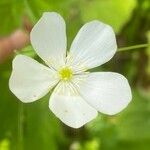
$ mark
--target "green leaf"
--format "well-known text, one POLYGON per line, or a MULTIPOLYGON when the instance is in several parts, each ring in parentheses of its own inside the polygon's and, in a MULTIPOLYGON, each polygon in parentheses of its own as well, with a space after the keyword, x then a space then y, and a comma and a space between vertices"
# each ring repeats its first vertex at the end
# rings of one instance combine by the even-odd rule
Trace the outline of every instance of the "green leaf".
POLYGON ((122 0, 89 0, 91 1, 86 0, 82 0, 80 4, 82 19, 83 17, 84 22, 87 22, 92 20, 97 19, 101 21, 111 25, 117 33, 120 31, 123 26, 129 19, 132 13, 132 12, 136 5, 136 1, 134 0, 126 0, 125 4, 122 0))
POLYGON ((4 35, 8 34, 13 31, 17 28, 20 28, 22 25, 22 21, 23 9, 23 5, 22 0, 1 0, 0 3, 0 24, 1 22, 0 27, 0 34, 1 36, 4 35))

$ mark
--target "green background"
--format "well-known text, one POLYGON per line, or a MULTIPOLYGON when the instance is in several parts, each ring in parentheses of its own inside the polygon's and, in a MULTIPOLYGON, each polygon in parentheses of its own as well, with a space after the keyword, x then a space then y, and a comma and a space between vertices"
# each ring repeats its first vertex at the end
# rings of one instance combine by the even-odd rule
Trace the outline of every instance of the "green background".
MULTIPOLYGON (((141 48, 143 49, 129 50, 131 51, 118 52, 111 61, 95 69, 94 71, 102 71, 104 70, 118 72, 127 77, 131 86, 133 97, 132 101, 127 108, 120 113, 114 116, 108 116, 101 114, 95 119, 82 128, 78 129, 73 129, 68 127, 58 120, 50 111, 48 107, 49 94, 43 98, 33 103, 25 104, 21 103, 10 91, 8 87, 8 82, 11 71, 11 62, 16 53, 14 53, 8 58, 0 64, 0 150, 150 150, 150 48, 141 48)), ((9 36, 17 29, 26 30, 24 23, 25 18, 32 27, 45 11, 55 11, 61 14, 64 18, 67 25, 68 47, 78 31, 84 23, 92 20, 97 19, 111 25, 116 32, 118 47, 122 47, 150 42, 150 0, 77 0, 0 0, 0 39, 9 36)), ((25 47, 16 52, 38 59, 30 44, 25 47)))

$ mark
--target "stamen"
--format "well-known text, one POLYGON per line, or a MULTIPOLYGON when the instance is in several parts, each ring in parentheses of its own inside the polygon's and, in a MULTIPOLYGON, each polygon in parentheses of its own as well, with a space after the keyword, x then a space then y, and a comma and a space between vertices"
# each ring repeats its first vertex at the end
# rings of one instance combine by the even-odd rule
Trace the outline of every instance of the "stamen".
POLYGON ((68 67, 63 67, 59 72, 60 79, 66 81, 70 80, 71 79, 73 75, 73 71, 68 67))

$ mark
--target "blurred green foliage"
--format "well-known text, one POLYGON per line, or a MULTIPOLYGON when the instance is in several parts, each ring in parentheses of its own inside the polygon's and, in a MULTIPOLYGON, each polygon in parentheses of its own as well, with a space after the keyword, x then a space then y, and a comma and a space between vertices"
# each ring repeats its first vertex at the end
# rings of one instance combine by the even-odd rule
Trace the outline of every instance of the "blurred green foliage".
MULTIPOLYGON (((97 70, 95 71, 106 70, 119 72, 127 76, 132 87, 133 96, 133 100, 129 107, 119 114, 111 117, 101 114, 93 121, 83 128, 77 130, 71 129, 61 123, 48 109, 48 102, 50 94, 38 101, 30 104, 23 104, 9 91, 8 82, 11 71, 11 64, 12 58, 0 65, 0 150, 50 150, 115 150, 150 150, 150 81, 150 48, 146 49, 141 49, 137 51, 119 52, 116 55, 110 62, 103 66, 95 69, 97 70)), ((24 29, 24 20, 28 20, 33 26, 43 13, 44 11, 55 11, 61 14, 65 18, 67 26, 68 44, 69 45, 79 29, 84 23, 94 19, 97 19, 109 24, 113 27, 117 35, 118 43, 120 46, 134 44, 150 42, 150 0, 128 0, 124 1, 118 0, 0 0, 0 37, 11 34, 15 30, 19 28, 24 29)), ((30 45, 18 52, 38 59, 30 45)))
POLYGON ((82 19, 86 22, 90 20, 94 20, 92 19, 98 18, 102 21, 108 23, 106 24, 111 24, 111 25, 113 28, 117 33, 121 30, 123 25, 127 22, 132 14, 132 12, 136 5, 136 1, 134 0, 126 0, 125 4, 123 4, 122 0, 94 0, 96 1, 92 1, 88 3, 86 2, 88 1, 83 1, 83 4, 81 5, 88 5, 82 9, 81 7, 82 19))

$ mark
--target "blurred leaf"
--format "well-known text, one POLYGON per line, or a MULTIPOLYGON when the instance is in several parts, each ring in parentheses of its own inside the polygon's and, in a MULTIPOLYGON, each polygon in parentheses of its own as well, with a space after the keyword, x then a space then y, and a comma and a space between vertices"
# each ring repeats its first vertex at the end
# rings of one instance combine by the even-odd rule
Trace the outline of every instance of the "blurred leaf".
POLYGON ((69 9, 72 2, 72 1, 65 0, 59 1, 61 0, 43 0, 39 1, 35 0, 13 0, 1 0, 0 3, 0 20, 1 24, 0 33, 1 36, 11 33, 13 31, 18 28, 22 28, 24 24, 24 18, 26 17, 30 20, 32 24, 35 24, 42 15, 44 11, 45 12, 47 11, 50 12, 55 11, 59 13, 63 16, 68 14, 69 9))
POLYGON ((42 16, 43 12, 55 12, 53 11, 60 13, 63 17, 63 15, 68 14, 69 4, 70 6, 71 1, 65 0, 44 0, 40 1, 34 0, 30 1, 32 0, 24 0, 25 8, 26 8, 25 10, 26 14, 30 17, 31 21, 34 23, 42 16))
MULTIPOLYGON (((150 45, 147 49, 148 63, 147 68, 146 69, 148 74, 150 75, 150 45)), ((150 31, 148 31, 147 34, 148 43, 150 44, 150 31)))
POLYGON ((0 150, 10 150, 10 144, 8 139, 2 139, 4 140, 0 141, 0 150))
POLYGON ((34 57, 37 55, 34 50, 32 46, 30 45, 27 46, 19 51, 16 51, 16 54, 20 54, 28 56, 33 58, 34 57))
POLYGON ((120 134, 120 138, 125 140, 136 141, 146 140, 146 139, 150 141, 150 132, 148 132, 150 127, 150 99, 148 99, 144 97, 136 90, 133 93, 133 98, 132 102, 129 106, 128 109, 123 112, 118 118, 118 129, 120 134))
POLYGON ((13 31, 17 28, 22 26, 22 19, 23 9, 23 5, 22 0, 1 0, 0 3, 0 23, 1 21, 0 30, 0 34, 1 36, 4 35, 8 34, 13 31))
POLYGON ((136 6, 136 1, 134 0, 126 0, 125 4, 122 0, 82 0, 80 8, 81 8, 81 14, 84 21, 85 22, 91 21, 92 20, 97 19, 101 21, 111 25, 117 33, 120 31, 123 26, 129 19, 135 6, 136 6))
POLYGON ((89 141, 87 141, 84 143, 84 147, 83 150, 100 150, 100 143, 97 139, 93 139, 89 141))

